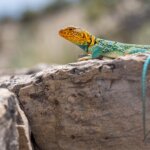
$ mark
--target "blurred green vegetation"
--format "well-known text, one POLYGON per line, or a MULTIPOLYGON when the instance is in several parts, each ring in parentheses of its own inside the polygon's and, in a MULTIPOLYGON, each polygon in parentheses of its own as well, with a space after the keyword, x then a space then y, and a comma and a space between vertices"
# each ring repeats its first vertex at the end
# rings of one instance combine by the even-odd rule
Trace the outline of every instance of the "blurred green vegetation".
POLYGON ((90 21, 94 21, 99 17, 108 11, 113 11, 113 10, 118 2, 120 1, 118 0, 93 0, 95 1, 87 0, 82 0, 80 1, 80 5, 82 5, 85 10, 87 14, 87 19, 90 21))
POLYGON ((64 0, 55 0, 52 4, 48 5, 42 10, 37 12, 33 11, 29 10, 31 11, 26 11, 23 15, 21 19, 22 22, 28 22, 33 21, 33 20, 41 17, 47 14, 51 14, 56 15, 54 14, 65 8, 70 6, 70 3, 68 1, 64 0))

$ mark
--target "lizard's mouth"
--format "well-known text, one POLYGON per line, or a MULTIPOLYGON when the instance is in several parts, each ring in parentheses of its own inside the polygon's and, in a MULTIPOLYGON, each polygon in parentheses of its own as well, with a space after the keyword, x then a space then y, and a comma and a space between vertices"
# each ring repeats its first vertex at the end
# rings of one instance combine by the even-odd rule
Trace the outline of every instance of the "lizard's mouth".
POLYGON ((68 33, 66 33, 66 30, 65 32, 62 28, 58 33, 59 33, 59 35, 67 40, 71 41, 72 36, 68 33))
POLYGON ((76 39, 77 41, 76 36, 72 36, 75 35, 71 32, 68 33, 68 32, 62 29, 60 30, 58 31, 60 32, 58 32, 60 36, 66 39, 67 40, 71 41, 71 42, 75 43, 76 39))
POLYGON ((65 35, 64 34, 63 30, 59 30, 59 35, 61 36, 65 35))

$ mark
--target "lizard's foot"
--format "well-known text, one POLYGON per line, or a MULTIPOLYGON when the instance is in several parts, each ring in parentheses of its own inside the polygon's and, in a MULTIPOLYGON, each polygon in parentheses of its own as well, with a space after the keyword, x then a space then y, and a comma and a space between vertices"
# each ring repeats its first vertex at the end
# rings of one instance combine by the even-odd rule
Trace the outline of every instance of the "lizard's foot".
POLYGON ((82 54, 77 57, 80 58, 88 56, 87 54, 82 54))
POLYGON ((77 60, 79 61, 83 61, 92 59, 91 56, 91 55, 83 57, 82 57, 77 60))

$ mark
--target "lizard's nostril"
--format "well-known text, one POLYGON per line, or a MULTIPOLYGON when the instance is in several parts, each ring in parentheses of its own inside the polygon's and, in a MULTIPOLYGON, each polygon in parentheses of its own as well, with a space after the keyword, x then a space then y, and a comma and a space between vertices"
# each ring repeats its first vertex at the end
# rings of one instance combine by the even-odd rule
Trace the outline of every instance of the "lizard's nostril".
POLYGON ((59 30, 58 34, 59 32, 59 35, 62 35, 62 30, 59 30))
POLYGON ((60 36, 62 36, 66 33, 65 32, 62 28, 61 30, 58 31, 60 32, 58 32, 60 36))

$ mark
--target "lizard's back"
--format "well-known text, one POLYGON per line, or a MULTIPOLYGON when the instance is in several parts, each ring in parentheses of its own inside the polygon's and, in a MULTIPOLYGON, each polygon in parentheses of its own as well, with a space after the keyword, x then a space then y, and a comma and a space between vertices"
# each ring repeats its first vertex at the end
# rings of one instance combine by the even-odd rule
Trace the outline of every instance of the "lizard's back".
POLYGON ((113 58, 118 58, 116 57, 123 56, 128 54, 143 53, 150 52, 150 45, 143 45, 129 44, 113 41, 101 39, 97 38, 96 41, 97 45, 96 43, 95 48, 98 46, 102 52, 102 55, 106 57, 113 58))

